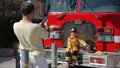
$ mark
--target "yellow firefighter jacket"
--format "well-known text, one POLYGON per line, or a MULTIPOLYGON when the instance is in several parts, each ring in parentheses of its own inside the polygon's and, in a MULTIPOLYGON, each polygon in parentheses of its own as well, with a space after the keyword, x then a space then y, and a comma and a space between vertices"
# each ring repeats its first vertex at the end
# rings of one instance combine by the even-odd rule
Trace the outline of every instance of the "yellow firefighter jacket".
POLYGON ((74 37, 69 36, 71 37, 68 37, 67 43, 67 47, 66 51, 69 52, 71 50, 77 50, 77 52, 80 48, 80 46, 87 46, 87 43, 83 40, 76 36, 74 37))

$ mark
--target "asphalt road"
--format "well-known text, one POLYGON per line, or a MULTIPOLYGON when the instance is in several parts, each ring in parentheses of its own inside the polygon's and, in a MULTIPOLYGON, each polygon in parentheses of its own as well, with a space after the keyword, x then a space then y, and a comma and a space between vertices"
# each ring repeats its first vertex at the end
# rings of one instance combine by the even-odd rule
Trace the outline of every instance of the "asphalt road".
MULTIPOLYGON (((15 57, 0 57, 0 68, 16 68, 16 62, 15 57)), ((66 64, 64 63, 59 63, 58 65, 57 63, 57 68, 66 68, 66 64)), ((90 68, 88 67, 81 67, 83 66, 79 67, 81 66, 77 66, 75 67, 69 67, 72 68, 90 68)), ((47 63, 50 64, 50 62, 47 63)), ((48 67, 51 68, 51 67, 52 66, 48 67)))
POLYGON ((14 57, 0 57, 0 68, 15 68, 15 61, 14 57))
MULTIPOLYGON (((16 68, 16 62, 15 57, 0 57, 0 68, 16 68)), ((58 63, 57 68, 66 68, 66 64, 65 63, 61 64, 63 63, 59 64, 58 63)), ((50 62, 47 63, 50 64, 50 62)))

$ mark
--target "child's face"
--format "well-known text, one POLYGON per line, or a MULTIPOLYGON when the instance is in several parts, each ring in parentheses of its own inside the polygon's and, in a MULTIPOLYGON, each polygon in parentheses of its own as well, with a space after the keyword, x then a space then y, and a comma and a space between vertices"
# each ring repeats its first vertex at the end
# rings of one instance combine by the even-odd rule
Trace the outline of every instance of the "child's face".
POLYGON ((70 32, 71 36, 76 36, 76 32, 71 32, 71 34, 70 32))

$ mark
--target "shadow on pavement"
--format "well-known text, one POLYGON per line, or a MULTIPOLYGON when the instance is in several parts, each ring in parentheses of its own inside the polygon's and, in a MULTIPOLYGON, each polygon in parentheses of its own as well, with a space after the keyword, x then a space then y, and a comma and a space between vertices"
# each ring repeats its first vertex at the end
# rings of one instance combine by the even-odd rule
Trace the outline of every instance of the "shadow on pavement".
POLYGON ((11 60, 16 59, 13 57, 0 57, 0 63, 2 63, 8 61, 9 62, 11 60))

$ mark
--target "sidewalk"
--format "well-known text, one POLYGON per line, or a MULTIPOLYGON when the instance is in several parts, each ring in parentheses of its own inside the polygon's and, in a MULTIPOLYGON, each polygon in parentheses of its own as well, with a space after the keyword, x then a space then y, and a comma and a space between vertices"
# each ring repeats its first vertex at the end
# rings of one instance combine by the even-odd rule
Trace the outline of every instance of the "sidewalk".
MULTIPOLYGON (((16 64, 15 59, 14 57, 0 57, 0 68, 15 68, 16 65, 14 64, 16 64)), ((57 65, 57 68, 65 68, 66 66, 65 62, 64 64, 61 63, 57 65)), ((50 63, 49 61, 48 64, 50 63)))
POLYGON ((15 61, 14 57, 0 57, 0 68, 15 68, 15 61))

